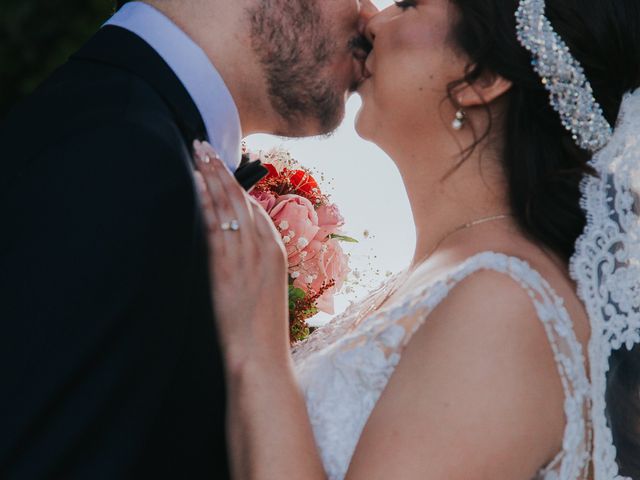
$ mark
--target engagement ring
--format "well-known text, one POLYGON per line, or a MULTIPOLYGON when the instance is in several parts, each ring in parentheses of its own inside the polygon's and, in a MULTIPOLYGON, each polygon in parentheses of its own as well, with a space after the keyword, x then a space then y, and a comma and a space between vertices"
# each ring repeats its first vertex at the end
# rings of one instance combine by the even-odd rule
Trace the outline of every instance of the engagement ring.
POLYGON ((221 229, 224 231, 237 231, 241 228, 238 221, 234 219, 229 222, 225 222, 221 224, 221 229))

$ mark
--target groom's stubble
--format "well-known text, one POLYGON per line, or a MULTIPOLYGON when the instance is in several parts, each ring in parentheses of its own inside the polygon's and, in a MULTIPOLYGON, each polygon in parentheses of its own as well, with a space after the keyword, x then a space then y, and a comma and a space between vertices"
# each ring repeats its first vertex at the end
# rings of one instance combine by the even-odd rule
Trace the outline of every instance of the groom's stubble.
POLYGON ((331 35, 331 30, 317 0, 262 0, 249 10, 251 44, 263 68, 271 106, 286 125, 286 131, 276 133, 287 136, 308 135, 307 129, 310 121, 317 123, 316 134, 326 134, 332 132, 341 122, 344 110, 344 92, 333 82, 329 67, 332 59, 338 52, 339 44, 331 35))

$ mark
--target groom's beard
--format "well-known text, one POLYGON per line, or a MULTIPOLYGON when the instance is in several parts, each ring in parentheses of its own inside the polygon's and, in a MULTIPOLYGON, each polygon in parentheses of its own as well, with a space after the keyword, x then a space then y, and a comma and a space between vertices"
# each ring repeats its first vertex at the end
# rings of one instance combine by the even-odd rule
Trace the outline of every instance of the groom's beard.
POLYGON ((263 67, 266 77, 268 93, 272 107, 285 123, 287 131, 276 133, 288 136, 308 134, 305 130, 311 121, 316 122, 321 131, 312 132, 318 134, 331 133, 342 120, 344 105, 344 91, 335 83, 330 70, 331 60, 337 56, 339 49, 338 42, 331 38, 331 27, 324 22, 318 0, 263 0, 249 12, 252 46, 263 67))

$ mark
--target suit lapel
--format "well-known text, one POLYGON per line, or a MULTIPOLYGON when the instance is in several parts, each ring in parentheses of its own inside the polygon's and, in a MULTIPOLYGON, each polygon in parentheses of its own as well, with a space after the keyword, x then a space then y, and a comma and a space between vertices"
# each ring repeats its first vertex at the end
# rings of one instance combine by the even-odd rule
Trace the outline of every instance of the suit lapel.
POLYGON ((152 47, 134 33, 117 26, 104 26, 71 58, 100 62, 121 68, 145 80, 163 99, 169 107, 190 149, 194 139, 206 139, 206 132, 203 120, 193 100, 184 86, 168 65, 152 47))

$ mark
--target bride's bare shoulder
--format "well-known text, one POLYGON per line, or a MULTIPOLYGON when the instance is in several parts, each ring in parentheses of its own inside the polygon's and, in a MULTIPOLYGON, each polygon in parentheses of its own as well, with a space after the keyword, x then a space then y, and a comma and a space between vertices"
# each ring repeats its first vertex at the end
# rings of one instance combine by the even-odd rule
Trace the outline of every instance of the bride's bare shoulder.
MULTIPOLYGON (((520 260, 536 275, 542 278, 551 288, 553 294, 561 300, 572 322, 578 340, 586 348, 590 334, 588 317, 583 304, 577 294, 576 284, 570 277, 567 262, 554 253, 546 251, 527 239, 516 236, 503 239, 496 245, 487 244, 494 248, 482 249, 483 245, 468 246, 449 252, 431 266, 425 264, 426 268, 419 270, 413 280, 415 284, 428 283, 449 275, 463 264, 479 254, 486 253, 495 253, 520 260)), ((509 299, 513 305, 513 299, 520 298, 523 307, 532 305, 531 298, 526 298, 525 291, 521 285, 502 274, 487 270, 473 274, 474 278, 457 285, 456 299, 472 295, 478 290, 480 299, 492 305, 500 299, 509 299)), ((468 303, 462 298, 462 304, 468 303)))
MULTIPOLYGON (((429 315, 428 319, 407 345, 399 364, 370 419, 358 449, 367 452, 368 459, 384 457, 382 449, 387 450, 386 461, 379 468, 411 468, 405 478, 487 478, 530 478, 561 449, 565 421, 563 407, 564 393, 547 335, 527 290, 510 276, 493 270, 481 269, 460 281, 429 315), (388 451, 400 445, 409 451, 419 445, 420 451, 418 456, 401 455, 397 464, 389 463, 388 451), (395 433, 388 441, 379 439, 391 424, 395 433), (410 467, 405 465, 409 457, 415 463, 410 467)), ((355 452, 354 470, 365 456, 355 452)))

